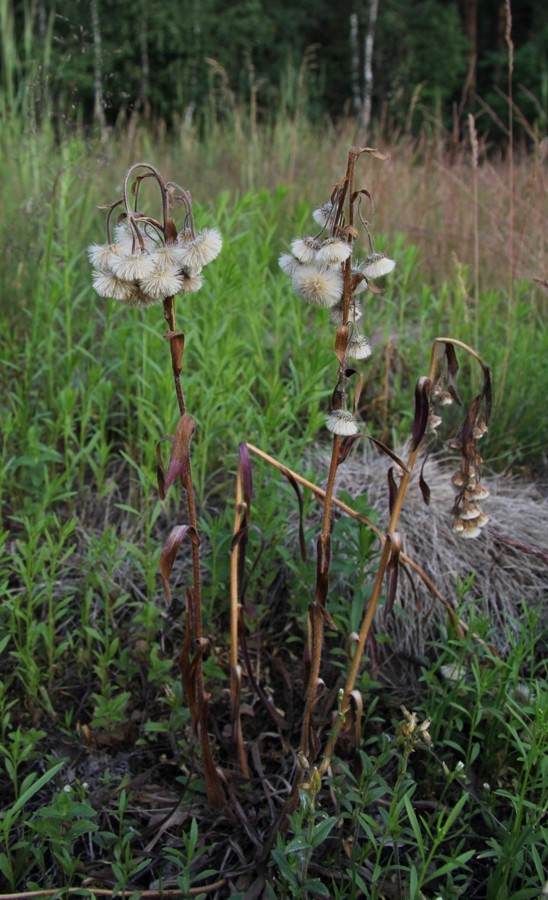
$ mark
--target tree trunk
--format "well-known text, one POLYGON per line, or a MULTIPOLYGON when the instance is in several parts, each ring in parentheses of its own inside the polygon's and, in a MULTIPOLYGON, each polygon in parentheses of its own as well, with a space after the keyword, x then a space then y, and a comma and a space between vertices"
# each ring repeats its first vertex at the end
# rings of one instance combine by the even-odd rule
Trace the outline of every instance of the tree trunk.
POLYGON ((106 121, 104 109, 103 96, 102 59, 102 51, 100 25, 98 5, 98 0, 91 0, 90 7, 94 52, 94 119, 100 128, 102 140, 106 139, 106 121))
POLYGON ((379 0, 370 0, 369 5, 369 12, 364 43, 364 90, 363 103, 359 121, 360 127, 365 130, 369 130, 371 119, 373 87, 373 55, 375 31, 378 13, 379 0))
POLYGON ((360 67, 359 20, 358 8, 360 3, 356 0, 355 10, 350 16, 350 40, 353 106, 357 123, 360 129, 368 130, 370 126, 372 106, 373 84, 373 54, 375 30, 378 14, 379 0, 368 0, 367 7, 367 19, 363 44, 363 70, 360 67))
POLYGON ((349 33, 351 57, 351 71, 352 87, 353 107, 356 118, 359 120, 362 107, 362 100, 360 78, 359 39, 359 32, 358 15, 356 11, 350 14, 350 29, 349 33))

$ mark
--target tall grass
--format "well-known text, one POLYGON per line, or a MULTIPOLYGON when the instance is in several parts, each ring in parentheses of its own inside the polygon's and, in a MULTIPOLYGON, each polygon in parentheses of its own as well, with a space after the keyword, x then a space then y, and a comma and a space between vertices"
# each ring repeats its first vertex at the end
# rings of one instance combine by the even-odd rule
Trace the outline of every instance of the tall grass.
MULTIPOLYGON (((204 138, 186 122, 168 136, 162 128, 115 129, 102 145, 74 125, 54 135, 46 124, 25 125, 19 99, 13 94, 0 138, 3 263, 0 269, 0 371, 2 426, 0 442, 0 724, 8 805, 0 817, 0 873, 10 891, 79 883, 79 856, 88 867, 103 858, 113 890, 137 890, 144 885, 150 852, 134 826, 149 815, 135 806, 139 783, 118 778, 115 763, 128 746, 166 766, 179 783, 164 802, 178 804, 183 788, 202 814, 203 787, 186 769, 192 748, 181 734, 188 725, 173 662, 181 641, 180 627, 161 606, 157 579, 158 543, 175 511, 155 499, 155 444, 174 428, 173 416, 161 400, 171 390, 171 373, 158 363, 163 327, 156 311, 121 310, 93 295, 85 250, 103 226, 96 204, 119 192, 119 173, 137 158, 150 157, 171 177, 191 183, 201 202, 199 222, 218 224, 226 241, 219 267, 210 273, 199 298, 178 304, 179 323, 187 338, 186 393, 200 432, 192 454, 204 542, 206 627, 219 636, 226 629, 231 523, 227 505, 241 439, 265 448, 283 460, 303 460, 306 448, 326 435, 321 431, 330 392, 331 349, 321 337, 323 311, 308 313, 296 302, 276 261, 288 234, 304 231, 309 209, 324 199, 325 185, 336 179, 355 130, 350 122, 314 129, 299 110, 261 126, 248 110, 233 108, 222 129, 212 115, 204 138), (66 770, 57 757, 80 744, 87 758, 108 749, 111 774, 93 784, 104 792, 92 803, 82 769, 66 770)), ((386 696, 364 672, 361 685, 372 701, 365 715, 370 734, 352 790, 343 763, 330 780, 343 826, 313 805, 276 844, 272 880, 279 897, 301 888, 303 853, 313 873, 320 847, 332 867, 338 864, 329 835, 341 827, 355 886, 331 885, 333 896, 355 896, 359 877, 380 897, 386 878, 397 877, 412 897, 423 888, 464 892, 483 878, 487 896, 537 896, 545 861, 536 839, 545 796, 540 764, 547 735, 539 697, 543 674, 538 665, 538 616, 524 608, 523 636, 504 662, 491 652, 489 628, 466 609, 482 650, 445 633, 436 666, 424 666, 421 717, 431 717, 438 758, 408 766, 409 755, 382 737, 402 738, 386 696), (463 679, 445 685, 440 666, 455 666, 463 679), (459 808, 459 822, 446 810, 459 808)), ((494 383, 506 382, 483 455, 502 469, 540 471, 546 438, 541 416, 546 388, 542 366, 547 344, 542 326, 545 297, 531 279, 543 279, 547 243, 540 226, 545 190, 541 145, 514 161, 513 218, 508 217, 508 164, 504 157, 433 139, 382 138, 392 160, 364 176, 380 210, 372 219, 377 250, 388 247, 399 263, 388 292, 368 306, 366 322, 376 350, 362 397, 364 418, 376 421, 394 446, 409 431, 413 373, 425 367, 420 348, 440 331, 474 344, 493 367, 494 383), (506 250, 514 246, 517 281, 508 292, 506 250)), ((250 540, 274 549, 264 570, 251 573, 258 636, 271 603, 283 609, 284 655, 273 679, 292 665, 297 616, 309 601, 305 577, 286 546, 287 517, 270 472, 257 466, 256 492, 262 528, 250 540), (284 580, 297 572, 290 605, 284 580)), ((201 844, 196 821, 175 822, 155 862, 156 885, 189 889, 201 869, 220 867, 215 828, 203 815, 201 844)), ((206 678, 225 684, 222 640, 216 640, 204 667, 206 678)), ((371 545, 359 532, 360 589, 365 603, 371 545)), ((345 633, 356 629, 360 616, 340 600, 335 615, 345 633)), ((139 803, 156 803, 142 790, 139 803)), ((222 744, 222 703, 217 737, 222 744)))

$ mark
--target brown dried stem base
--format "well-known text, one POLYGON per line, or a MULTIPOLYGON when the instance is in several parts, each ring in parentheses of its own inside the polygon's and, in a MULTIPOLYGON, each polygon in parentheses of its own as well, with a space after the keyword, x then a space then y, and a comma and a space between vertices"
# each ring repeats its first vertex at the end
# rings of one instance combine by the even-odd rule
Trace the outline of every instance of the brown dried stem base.
MULTIPOLYGON (((205 644, 203 636, 202 623, 199 539, 193 540, 191 544, 193 576, 193 587, 187 593, 187 638, 184 643, 188 651, 196 653, 189 668, 192 673, 192 686, 188 682, 187 677, 189 670, 182 657, 181 662, 184 691, 188 696, 190 707, 197 706, 197 721, 193 723, 199 734, 202 761, 208 802, 215 807, 223 807, 226 803, 226 798, 219 775, 216 769, 211 750, 208 731, 208 708, 209 694, 205 692, 203 682, 202 659, 205 644)), ((164 300, 164 316, 169 329, 165 337, 169 339, 175 388, 180 416, 185 415, 186 409, 181 384, 182 361, 184 348, 184 336, 177 332, 173 297, 164 300)), ((190 459, 187 460, 186 470, 181 479, 186 494, 189 525, 198 534, 195 500, 190 459)))

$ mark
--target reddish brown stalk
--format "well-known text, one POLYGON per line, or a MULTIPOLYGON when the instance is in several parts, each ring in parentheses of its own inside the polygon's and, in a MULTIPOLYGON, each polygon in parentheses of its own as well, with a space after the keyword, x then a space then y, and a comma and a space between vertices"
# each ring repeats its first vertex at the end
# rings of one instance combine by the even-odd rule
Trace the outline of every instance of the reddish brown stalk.
MULTIPOLYGON (((202 659, 204 643, 202 628, 200 561, 199 541, 191 541, 193 577, 193 587, 189 594, 189 608, 191 636, 191 652, 195 651, 195 661, 193 667, 194 694, 197 700, 198 716, 198 727, 208 802, 214 807, 225 806, 226 797, 216 770, 210 747, 208 729, 208 705, 209 695, 205 692, 203 682, 202 659)), ((180 380, 184 339, 179 344, 178 353, 173 343, 179 336, 177 331, 173 297, 164 300, 164 317, 168 325, 169 330, 166 336, 170 341, 173 375, 179 410, 181 416, 185 415, 185 405, 180 380)), ((182 480, 186 495, 189 525, 198 533, 196 510, 190 458, 186 462, 186 470, 182 480)), ((187 686, 183 677, 183 688, 187 686)))
MULTIPOLYGON (((336 474, 339 462, 340 435, 335 434, 333 438, 330 467, 324 502, 324 513, 321 533, 318 546, 318 561, 315 594, 315 602, 311 609, 309 619, 309 642, 311 649, 311 659, 307 685, 300 745, 301 752, 307 756, 313 755, 311 738, 312 716, 317 684, 320 673, 323 647, 324 611, 326 607, 329 581, 330 539, 333 498, 336 474)), ((346 174, 340 185, 340 190, 337 197, 337 211, 335 217, 335 223, 343 220, 343 211, 348 199, 348 222, 343 231, 351 243, 356 234, 354 227, 354 179, 356 158, 364 152, 369 152, 369 148, 360 149, 353 146, 349 151, 346 174)), ((344 274, 343 317, 342 329, 345 333, 347 344, 349 314, 351 298, 351 255, 345 263, 344 274)), ((346 388, 346 369, 347 365, 346 348, 339 352, 336 338, 335 350, 339 363, 337 386, 338 403, 344 403, 346 388)), ((302 770, 297 766, 296 785, 302 776, 302 770)))
MULTIPOLYGON (((412 472, 418 457, 422 443, 422 436, 411 451, 407 465, 407 471, 403 473, 396 498, 392 510, 379 567, 373 589, 360 629, 358 641, 345 685, 341 711, 337 717, 325 750, 325 755, 328 759, 333 751, 342 726, 350 718, 351 708, 351 697, 367 639, 382 590, 385 575, 391 559, 392 546, 396 539, 398 523, 412 472)), ((460 347, 472 355, 485 370, 485 363, 475 351, 460 340, 445 338, 435 338, 432 349, 429 373, 427 381, 433 383, 438 363, 439 348, 442 343, 460 347)))
POLYGON ((238 537, 242 524, 244 506, 243 501, 242 476, 241 462, 238 467, 236 482, 236 503, 233 533, 233 541, 230 558, 231 588, 230 668, 231 678, 231 703, 233 738, 233 752, 240 766, 243 775, 249 779, 249 770, 244 746, 240 710, 241 680, 242 671, 238 658, 239 626, 242 610, 239 600, 239 583, 238 574, 240 545, 238 537))

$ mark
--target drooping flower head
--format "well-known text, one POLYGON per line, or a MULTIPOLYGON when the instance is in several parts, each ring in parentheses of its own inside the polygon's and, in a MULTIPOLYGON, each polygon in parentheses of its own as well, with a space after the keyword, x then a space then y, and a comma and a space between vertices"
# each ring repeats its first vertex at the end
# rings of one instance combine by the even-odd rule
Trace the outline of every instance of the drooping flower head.
POLYGON ((93 286, 99 296, 111 298, 127 305, 143 307, 161 302, 180 293, 191 293, 199 290, 202 284, 201 269, 214 259, 222 249, 222 239, 218 230, 213 228, 195 232, 191 199, 189 193, 174 183, 165 181, 153 166, 139 163, 129 169, 124 179, 123 197, 108 207, 106 244, 94 244, 88 248, 88 255, 94 270, 92 278, 93 286), (138 204, 141 185, 145 179, 152 179, 159 189, 161 198, 161 215, 159 219, 140 213, 138 204), (170 214, 175 205, 181 207, 183 212, 182 226, 179 233, 170 214), (116 210, 119 214, 115 227, 111 228, 111 220, 116 210), (133 202, 128 199, 132 194, 133 202))

